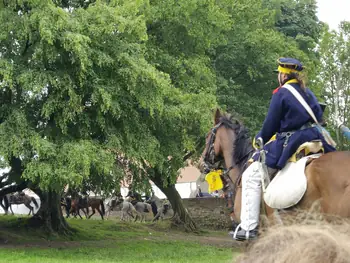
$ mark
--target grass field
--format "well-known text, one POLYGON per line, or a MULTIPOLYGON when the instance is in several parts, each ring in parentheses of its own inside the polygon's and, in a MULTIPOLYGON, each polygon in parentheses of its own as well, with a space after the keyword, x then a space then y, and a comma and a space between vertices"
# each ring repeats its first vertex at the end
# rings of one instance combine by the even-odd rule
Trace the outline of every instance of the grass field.
POLYGON ((119 262, 123 263, 174 262, 208 263, 213 262, 218 263, 234 262, 234 257, 238 255, 238 250, 233 248, 233 241, 228 237, 226 232, 219 232, 205 231, 199 235, 191 234, 173 230, 165 223, 152 224, 148 223, 124 223, 112 220, 105 221, 72 219, 68 221, 71 226, 78 231, 71 237, 53 236, 48 237, 39 229, 34 229, 26 227, 26 220, 10 216, 0 216, 0 262, 18 262, 33 263, 44 262, 53 263, 64 262, 68 263, 93 262, 119 262))

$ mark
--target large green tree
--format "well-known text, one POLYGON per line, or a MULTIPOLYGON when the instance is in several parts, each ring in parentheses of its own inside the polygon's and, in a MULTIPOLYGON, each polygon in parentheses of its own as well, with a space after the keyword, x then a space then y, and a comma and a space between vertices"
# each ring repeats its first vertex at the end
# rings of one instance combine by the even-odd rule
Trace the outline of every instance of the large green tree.
MULTIPOLYGON (((150 58, 146 22, 150 17, 153 6, 146 1, 97 1, 93 3, 85 1, 5 1, 1 3, 0 18, 2 27, 0 31, 1 63, 1 122, 0 127, 1 155, 12 169, 8 175, 7 186, 16 181, 16 188, 29 186, 37 192, 43 201, 39 214, 49 230, 62 231, 67 230, 59 206, 59 192, 66 184, 75 187, 82 184, 105 190, 115 188, 109 186, 124 176, 123 169, 118 169, 118 156, 123 155, 135 172, 135 178, 145 182, 143 174, 151 177, 160 187, 172 189, 177 176, 177 170, 182 166, 184 153, 195 149, 196 141, 194 134, 203 134, 209 129, 211 110, 216 105, 214 93, 195 88, 181 89, 179 84, 172 80, 173 75, 154 64, 155 60, 150 58)), ((185 223, 189 216, 177 198, 169 198, 178 208, 180 220, 185 223)), ((12 186, 1 189, 0 195, 13 190, 12 186)), ((199 71, 205 61, 198 55, 199 71)), ((204 68, 203 76, 214 82, 211 77, 204 68)), ((207 81, 199 87, 206 88, 207 81)), ((178 195, 174 190, 170 195, 178 195)))
MULTIPOLYGON (((255 133, 261 126, 273 88, 277 85, 272 71, 276 66, 275 60, 280 56, 296 56, 309 66, 312 73, 314 61, 309 55, 309 49, 304 50, 297 37, 288 33, 288 24, 276 28, 276 8, 266 5, 266 1, 212 0, 110 0, 91 1, 75 0, 32 0, 4 1, 0 3, 0 122, 0 154, 3 162, 12 169, 1 178, 0 195, 27 187, 34 189, 43 201, 39 214, 48 230, 63 231, 68 229, 59 208, 59 194, 67 183, 75 189, 112 192, 123 176, 132 174, 135 186, 145 190, 150 178, 167 195, 176 213, 175 219, 191 230, 195 229, 195 225, 184 207, 174 185, 180 169, 191 153, 198 154, 204 143, 204 136, 211 126, 212 113, 217 104, 240 115, 255 133)), ((313 39, 315 34, 302 34, 313 39)))

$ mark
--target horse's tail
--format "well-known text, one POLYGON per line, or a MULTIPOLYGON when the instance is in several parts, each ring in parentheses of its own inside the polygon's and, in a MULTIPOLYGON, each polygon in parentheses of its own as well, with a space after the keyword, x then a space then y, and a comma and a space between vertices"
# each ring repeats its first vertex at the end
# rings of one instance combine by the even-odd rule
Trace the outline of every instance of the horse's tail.
POLYGON ((100 200, 101 210, 103 211, 101 211, 104 216, 105 214, 105 208, 103 200, 100 200))
POLYGON ((39 206, 35 198, 33 197, 31 197, 31 200, 34 204, 37 209, 39 206))

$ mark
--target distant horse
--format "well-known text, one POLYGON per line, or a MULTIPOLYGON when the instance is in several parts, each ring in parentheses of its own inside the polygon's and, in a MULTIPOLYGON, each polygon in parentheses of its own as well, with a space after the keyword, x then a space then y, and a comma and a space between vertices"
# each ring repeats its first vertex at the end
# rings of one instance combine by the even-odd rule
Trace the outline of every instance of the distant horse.
POLYGON ((168 202, 164 202, 166 203, 163 203, 161 208, 159 208, 157 213, 155 217, 153 218, 152 222, 153 222, 159 219, 160 217, 162 220, 166 217, 164 216, 172 217, 174 214, 174 212, 172 208, 170 203, 168 202))
POLYGON ((122 221, 130 219, 128 218, 130 217, 135 218, 135 222, 139 213, 132 204, 133 203, 124 200, 122 203, 121 215, 121 219, 122 221))
POLYGON ((151 213, 152 209, 151 205, 145 202, 142 202, 134 201, 129 197, 125 199, 124 203, 123 201, 122 214, 122 221, 125 214, 129 214, 136 215, 134 221, 138 221, 137 220, 139 217, 141 222, 145 221, 146 216, 147 212, 148 214, 151 213), (135 212, 136 210, 136 214, 135 212))
POLYGON ((121 210, 121 206, 124 200, 120 197, 116 196, 108 200, 105 204, 106 209, 105 210, 106 214, 106 218, 109 218, 111 211, 121 210))
MULTIPOLYGON (((99 213, 102 219, 103 220, 104 220, 103 216, 105 215, 105 209, 104 204, 102 199, 94 197, 80 197, 80 196, 74 199, 74 209, 76 212, 80 217, 82 220, 82 218, 79 213, 79 210, 82 209, 86 216, 86 218, 90 218, 95 214, 95 210, 97 210, 99 213), (91 207, 93 212, 90 216, 89 214, 89 207, 91 207), (86 209, 86 212, 88 213, 85 213, 84 209, 86 209)), ((72 201, 72 208, 73 206, 73 199, 72 201)))
POLYGON ((154 214, 154 217, 152 221, 153 222, 159 219, 160 218, 163 220, 166 215, 172 215, 173 213, 173 211, 170 203, 168 202, 165 203, 159 198, 155 195, 153 194, 149 200, 147 202, 151 203, 152 207, 152 210, 154 214), (154 205, 157 208, 155 209, 154 210, 154 205), (155 212, 156 210, 156 214, 155 212))
POLYGON ((158 211, 158 207, 162 207, 162 202, 153 192, 152 197, 145 201, 151 205, 154 218, 157 215, 158 211))
POLYGON ((77 216, 78 215, 82 220, 82 218, 79 211, 82 210, 84 213, 86 218, 88 218, 89 209, 86 204, 85 206, 83 203, 84 201, 80 198, 82 197, 71 198, 71 206, 69 212, 70 214, 74 215, 75 219, 77 216))
MULTIPOLYGON (((12 209, 12 205, 17 204, 15 205, 23 204, 30 210, 28 214, 29 216, 32 212, 32 215, 34 215, 34 208, 30 205, 32 201, 33 202, 35 206, 35 208, 38 208, 39 206, 35 198, 28 195, 22 192, 21 193, 11 194, 4 196, 4 198, 6 198, 8 203, 8 207, 10 208, 12 215, 14 215, 14 213, 12 209)), ((7 207, 7 209, 5 211, 9 209, 7 207)))

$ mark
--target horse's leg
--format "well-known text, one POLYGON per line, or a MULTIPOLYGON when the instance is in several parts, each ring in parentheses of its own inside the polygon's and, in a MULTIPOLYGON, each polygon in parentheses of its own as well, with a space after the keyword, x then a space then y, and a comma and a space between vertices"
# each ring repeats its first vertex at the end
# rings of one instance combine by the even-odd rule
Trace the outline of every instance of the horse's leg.
POLYGON ((29 209, 28 217, 31 213, 34 215, 34 211, 32 210, 34 210, 32 206, 26 203, 25 202, 25 206, 29 209))
MULTIPOLYGON (((82 219, 82 218, 79 211, 80 211, 80 208, 77 208, 77 212, 78 216, 82 219)), ((84 210, 83 211, 84 213, 84 210)))
POLYGON ((133 213, 132 212, 128 212, 128 216, 134 219, 135 218, 133 213))
POLYGON ((12 209, 12 204, 9 205, 12 215, 14 215, 14 213, 12 209))
POLYGON ((93 215, 95 214, 95 207, 92 207, 92 211, 93 213, 87 217, 90 219, 92 216, 93 215))
POLYGON ((100 207, 97 207, 97 211, 98 211, 102 219, 103 220, 104 220, 103 215, 100 209, 98 208, 100 207))
POLYGON ((77 209, 76 208, 72 208, 71 210, 71 214, 73 214, 74 218, 77 218, 77 209))
POLYGON ((84 209, 86 208, 83 207, 79 207, 79 210, 82 210, 86 218, 89 216, 87 215, 85 210, 84 209))
POLYGON ((105 213, 106 213, 106 219, 108 219, 110 214, 110 207, 107 202, 105 213))
POLYGON ((85 213, 86 217, 87 218, 88 218, 89 212, 89 206, 88 206, 84 209, 86 209, 86 215, 85 213))

